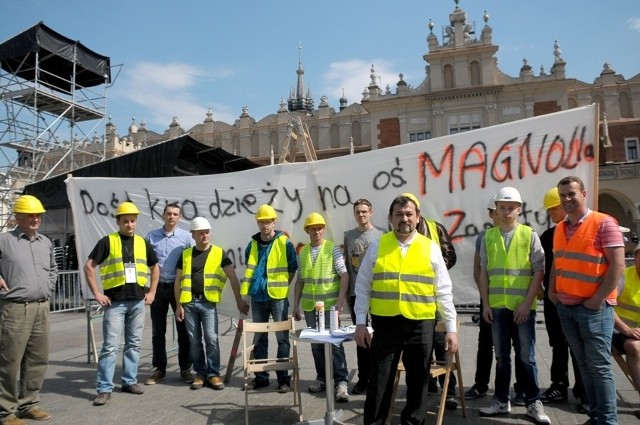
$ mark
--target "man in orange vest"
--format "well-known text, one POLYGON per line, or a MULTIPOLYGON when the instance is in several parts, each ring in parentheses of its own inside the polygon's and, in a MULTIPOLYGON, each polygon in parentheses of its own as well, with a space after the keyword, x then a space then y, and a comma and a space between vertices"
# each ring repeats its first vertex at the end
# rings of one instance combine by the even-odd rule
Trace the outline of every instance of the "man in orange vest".
MULTIPOLYGON (((615 308, 616 312, 614 325, 615 329, 612 339, 612 344, 619 353, 626 355, 626 362, 629 367, 632 379, 636 387, 640 391, 640 244, 635 248, 634 257, 634 264, 626 269, 624 275, 624 282, 621 282, 619 289, 618 303, 615 308)), ((640 410, 636 410, 635 414, 640 420, 640 410)))
POLYGON ((553 240, 554 260, 550 278, 549 299, 556 304, 561 325, 568 342, 578 362, 591 410, 589 414, 593 424, 617 424, 615 381, 611 365, 610 349, 613 330, 613 307, 616 303, 616 287, 624 271, 624 242, 617 223, 612 217, 589 209, 587 205, 587 193, 583 182, 578 176, 568 176, 558 182, 559 196, 567 217, 557 225, 553 240))

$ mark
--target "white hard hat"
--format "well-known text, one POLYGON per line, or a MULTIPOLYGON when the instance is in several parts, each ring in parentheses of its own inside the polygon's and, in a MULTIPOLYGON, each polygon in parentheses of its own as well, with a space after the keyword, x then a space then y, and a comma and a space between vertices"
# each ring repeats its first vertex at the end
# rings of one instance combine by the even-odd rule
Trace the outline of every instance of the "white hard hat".
POLYGON ((518 190, 512 187, 503 187, 497 192, 495 202, 504 201, 512 202, 516 202, 522 204, 521 196, 518 190))
POLYGON ((191 223, 190 228, 191 231, 204 230, 210 230, 211 226, 209 222, 206 218, 202 217, 195 217, 191 223))
POLYGON ((496 203, 496 195, 493 195, 490 199, 487 205, 487 209, 492 210, 496 210, 496 206, 495 201, 496 203))

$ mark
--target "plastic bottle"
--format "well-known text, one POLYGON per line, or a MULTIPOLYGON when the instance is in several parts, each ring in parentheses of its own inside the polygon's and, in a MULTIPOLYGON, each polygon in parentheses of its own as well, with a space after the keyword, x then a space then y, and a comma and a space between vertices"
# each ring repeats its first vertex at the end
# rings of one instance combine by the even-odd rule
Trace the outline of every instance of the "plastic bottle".
POLYGON ((339 313, 334 305, 330 309, 330 331, 334 331, 338 329, 339 327, 339 313))
POLYGON ((324 302, 322 301, 317 301, 315 305, 316 323, 316 330, 319 332, 323 332, 325 328, 324 302))

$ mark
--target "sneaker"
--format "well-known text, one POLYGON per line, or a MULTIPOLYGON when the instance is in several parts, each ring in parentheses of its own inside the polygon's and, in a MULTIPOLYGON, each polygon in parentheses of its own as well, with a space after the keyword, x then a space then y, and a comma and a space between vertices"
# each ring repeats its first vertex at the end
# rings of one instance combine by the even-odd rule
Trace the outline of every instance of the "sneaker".
POLYGON ((190 388, 190 389, 195 390, 201 389, 203 387, 205 380, 204 378, 200 376, 196 376, 193 382, 191 383, 190 388))
POLYGON ((212 376, 207 379, 208 383, 211 387, 212 389, 216 390, 220 390, 224 389, 225 386, 221 377, 217 376, 212 376))
POLYGON ((342 383, 343 384, 339 384, 336 388, 335 395, 335 401, 341 403, 348 402, 349 400, 348 388, 346 384, 342 383))
POLYGON ((486 396, 487 392, 487 390, 483 391, 482 392, 478 390, 478 387, 474 384, 471 388, 464 393, 464 396, 465 400, 470 400, 486 396))
POLYGON ((144 393, 144 389, 140 386, 137 384, 133 384, 131 385, 122 385, 121 390, 122 392, 127 393, 133 394, 140 395, 144 393))
POLYGON ((326 383, 319 380, 317 380, 309 386, 308 391, 311 393, 318 393, 326 390, 326 383))
POLYGON ((453 395, 448 395, 445 401, 445 408, 448 410, 456 410, 458 406, 458 403, 455 396, 453 395))
POLYGON ((261 380, 255 379, 250 382, 244 385, 244 389, 245 391, 256 390, 260 388, 267 387, 269 386, 269 381, 267 380, 261 380))
POLYGON ((106 392, 108 393, 98 393, 97 397, 94 399, 93 404, 95 406, 101 406, 107 404, 107 403, 111 397, 111 392, 106 392))
POLYGON ((351 393, 355 395, 360 394, 364 394, 367 392, 368 382, 363 380, 359 380, 353 388, 351 393))
POLYGON ((165 378, 166 377, 166 373, 167 372, 159 370, 155 370, 152 375, 145 379, 144 384, 147 385, 154 385, 165 378))
POLYGON ((522 392, 517 392, 513 401, 513 404, 517 406, 526 406, 526 397, 524 393, 522 392))
POLYGON ((486 407, 479 409, 480 416, 494 416, 500 414, 509 414, 511 411, 511 406, 509 400, 505 403, 500 402, 496 399, 492 399, 491 403, 486 407))
POLYGON ((537 423, 542 424, 549 424, 551 423, 550 419, 544 411, 543 403, 539 400, 535 400, 534 402, 530 404, 527 408, 527 416, 533 418, 537 423))
POLYGON ((283 383, 279 385, 278 388, 277 392, 282 394, 287 393, 291 391, 290 385, 287 383, 283 383))
POLYGON ((193 383, 196 377, 189 369, 185 369, 187 370, 182 370, 180 371, 180 375, 184 382, 189 383, 193 383))
POLYGON ((567 401, 567 390, 562 390, 557 387, 551 386, 542 394, 540 399, 543 403, 547 403, 563 401, 567 401))
POLYGON ((35 407, 25 412, 19 414, 20 419, 28 419, 38 421, 45 421, 51 419, 51 414, 38 407, 35 407))

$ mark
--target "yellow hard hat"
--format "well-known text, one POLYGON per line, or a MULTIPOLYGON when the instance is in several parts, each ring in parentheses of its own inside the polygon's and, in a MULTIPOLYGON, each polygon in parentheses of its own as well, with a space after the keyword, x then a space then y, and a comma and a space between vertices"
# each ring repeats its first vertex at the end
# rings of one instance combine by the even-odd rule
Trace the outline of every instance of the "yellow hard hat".
POLYGON ((115 216, 117 217, 121 215, 139 215, 139 211, 137 207, 131 202, 123 202, 117 207, 115 216))
POLYGON ((36 214, 40 214, 46 212, 41 202, 35 197, 31 195, 22 195, 15 201, 13 212, 15 213, 36 214))
POLYGON ((308 215, 305 220, 304 225, 304 230, 307 231, 307 228, 311 226, 318 225, 326 226, 326 223, 322 215, 318 213, 314 212, 308 215))
POLYGON ((560 205, 561 203, 558 188, 553 186, 544 196, 543 201, 543 205, 545 209, 549 209, 560 205))
POLYGON ((406 193, 402 193, 400 196, 408 198, 413 201, 418 209, 420 208, 420 203, 416 196, 411 193, 407 192, 406 193))
POLYGON ((275 209, 269 205, 268 204, 264 204, 259 207, 255 216, 256 220, 265 220, 276 219, 277 215, 275 209))

